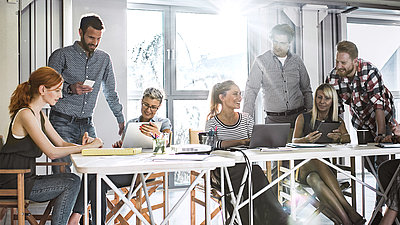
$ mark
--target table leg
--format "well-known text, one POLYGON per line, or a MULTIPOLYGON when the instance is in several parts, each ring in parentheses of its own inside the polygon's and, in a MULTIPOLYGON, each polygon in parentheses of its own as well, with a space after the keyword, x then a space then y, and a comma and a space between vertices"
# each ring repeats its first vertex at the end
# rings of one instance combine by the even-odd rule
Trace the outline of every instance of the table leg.
POLYGON ((87 173, 85 173, 83 174, 84 184, 84 211, 85 215, 84 220, 84 224, 87 225, 89 224, 89 214, 87 209, 88 207, 88 180, 87 173))
MULTIPOLYGON (((362 214, 364 217, 366 212, 365 203, 365 187, 366 186, 362 185, 362 201, 361 199, 362 203, 361 202, 362 206, 362 214)), ((365 174, 364 167, 365 169, 364 164, 364 156, 361 156, 361 164, 362 178, 362 182, 365 182, 365 174)))
POLYGON ((97 211, 96 216, 97 225, 101 225, 101 204, 102 206, 101 197, 102 193, 101 192, 101 176, 98 174, 96 174, 96 199, 97 205, 96 209, 92 209, 97 211))
POLYGON ((141 172, 140 174, 141 180, 145 196, 147 204, 147 207, 149 212, 151 223, 153 225, 154 225, 154 216, 153 218, 152 208, 150 200, 148 193, 147 187, 144 176, 141 172))
POLYGON ((253 206, 252 191, 253 187, 252 182, 252 163, 250 163, 250 170, 248 176, 248 193, 249 205, 248 203, 249 209, 249 225, 253 225, 253 219, 254 221, 253 214, 253 206))
MULTIPOLYGON (((228 184, 230 184, 232 200, 232 202, 234 205, 234 210, 231 217, 231 221, 230 221, 229 225, 232 225, 237 214, 240 223, 241 225, 241 220, 239 215, 239 211, 240 207, 239 208, 240 200, 241 198, 243 193, 244 187, 244 185, 241 185, 241 188, 240 186, 238 194, 235 198, 232 186, 229 178, 228 180, 228 184)), ((241 183, 242 184, 246 182, 246 178, 248 175, 249 170, 248 172, 247 166, 244 171, 244 174, 242 178, 241 183)))
MULTIPOLYGON (((296 214, 297 202, 294 198, 295 192, 296 194, 295 185, 295 171, 293 170, 291 170, 290 177, 290 186, 291 204, 291 215, 294 220, 296 220, 296 214)), ((294 160, 290 159, 292 160, 289 160, 289 166, 291 169, 294 168, 294 160)))
POLYGON ((225 178, 224 180, 225 174, 224 169, 226 168, 220 168, 221 174, 220 172, 221 180, 221 190, 222 196, 221 200, 222 208, 222 217, 223 219, 227 217, 224 216, 226 216, 225 212, 226 208, 225 203, 226 198, 225 195, 225 178))
MULTIPOLYGON (((168 185, 169 177, 169 173, 167 172, 165 172, 164 178, 164 182, 163 186, 164 190, 163 196, 164 194, 164 214, 163 219, 165 219, 167 214, 169 213, 169 190, 168 185)), ((169 223, 170 222, 165 223, 168 225, 169 223)))
MULTIPOLYGON (((144 217, 136 208, 131 201, 127 199, 122 191, 117 187, 115 185, 107 176, 103 175, 101 177, 109 187, 117 193, 119 197, 123 200, 125 204, 127 204, 130 208, 143 223, 147 225, 151 225, 150 224, 144 217)), ((98 203, 97 205, 99 205, 98 203)))
POLYGON ((167 224, 170 218, 177 209, 179 206, 187 196, 188 195, 189 195, 192 189, 196 186, 199 181, 199 179, 205 175, 205 171, 201 171, 200 173, 193 182, 187 189, 185 192, 174 206, 170 212, 168 214, 162 223, 159 224, 162 225, 167 224))
POLYGON ((210 225, 211 218, 210 211, 210 195, 211 191, 210 178, 210 170, 207 170, 205 176, 206 180, 205 181, 205 191, 206 195, 205 196, 205 223, 206 225, 210 225))

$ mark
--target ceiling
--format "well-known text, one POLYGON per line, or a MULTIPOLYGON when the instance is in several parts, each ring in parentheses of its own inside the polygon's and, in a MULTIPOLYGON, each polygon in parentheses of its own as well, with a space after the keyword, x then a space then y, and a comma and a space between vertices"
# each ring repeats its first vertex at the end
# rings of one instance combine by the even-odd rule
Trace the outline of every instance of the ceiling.
POLYGON ((322 0, 324 1, 318 0, 128 0, 129 3, 145 3, 165 5, 184 6, 200 6, 213 8, 214 7, 221 4, 237 4, 255 7, 263 7, 271 5, 296 5, 309 4, 326 5, 330 8, 336 8, 359 7, 372 8, 387 9, 400 10, 400 0, 322 0))

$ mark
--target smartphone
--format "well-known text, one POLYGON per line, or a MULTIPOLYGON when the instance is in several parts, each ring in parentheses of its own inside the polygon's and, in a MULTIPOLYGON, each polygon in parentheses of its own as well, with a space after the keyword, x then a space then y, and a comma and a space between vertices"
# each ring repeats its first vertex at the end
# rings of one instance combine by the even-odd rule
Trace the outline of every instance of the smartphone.
POLYGON ((90 80, 85 80, 83 84, 83 85, 87 85, 88 86, 93 87, 93 86, 95 82, 96 81, 90 80))

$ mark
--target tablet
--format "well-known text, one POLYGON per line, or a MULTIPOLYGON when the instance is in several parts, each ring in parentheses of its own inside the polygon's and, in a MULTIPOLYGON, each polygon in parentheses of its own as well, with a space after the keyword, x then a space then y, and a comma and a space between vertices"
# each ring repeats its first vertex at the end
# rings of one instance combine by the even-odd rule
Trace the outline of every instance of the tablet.
POLYGON ((332 143, 333 141, 331 138, 327 137, 328 132, 329 133, 332 133, 332 131, 338 129, 340 125, 340 122, 321 122, 317 129, 318 131, 322 133, 321 137, 314 143, 332 143))
MULTIPOLYGON (((153 143, 152 138, 143 134, 139 129, 141 125, 145 124, 149 124, 149 122, 130 122, 132 123, 128 123, 124 137, 122 141, 122 148, 140 148, 147 149, 152 148, 153 143)), ((154 124, 159 128, 161 127, 162 123, 160 122, 151 122, 154 124)))

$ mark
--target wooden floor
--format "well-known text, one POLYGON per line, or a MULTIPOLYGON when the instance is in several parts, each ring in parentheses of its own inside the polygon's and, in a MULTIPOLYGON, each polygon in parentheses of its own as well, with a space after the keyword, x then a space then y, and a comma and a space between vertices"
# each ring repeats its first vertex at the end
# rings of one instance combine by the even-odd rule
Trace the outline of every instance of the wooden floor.
MULTIPOLYGON (((189 198, 184 200, 181 206, 176 213, 172 217, 170 221, 171 225, 190 225, 190 205, 189 198)), ((368 190, 366 190, 366 212, 365 217, 368 221, 372 213, 373 208, 375 201, 375 194, 368 190)), ((307 222, 307 225, 329 225, 333 223, 327 219, 324 215, 321 214, 316 217, 310 222, 307 222)), ((297 221, 304 221, 310 216, 315 209, 310 205, 297 214, 297 221)), ((182 195, 184 190, 180 189, 176 189, 174 190, 170 190, 170 197, 171 201, 170 205, 173 205, 179 198, 182 195)), ((196 218, 197 224, 204 219, 203 207, 198 206, 197 211, 196 218)), ((358 212, 362 214, 361 207, 361 188, 359 185, 356 190, 358 191, 357 196, 358 196, 357 203, 358 212)), ((44 209, 45 205, 43 204, 35 204, 30 209, 32 213, 36 212, 40 212, 44 209)), ((222 217, 220 214, 212 221, 212 225, 223 225, 222 217)), ((375 179, 370 175, 365 176, 368 183, 375 188, 375 179)), ((157 221, 161 221, 162 217, 162 213, 159 209, 158 211, 154 211, 154 215, 157 221)), ((157 198, 161 200, 162 196, 161 192, 154 194, 152 198, 157 198)), ((10 224, 9 218, 8 216, 6 221, 1 221, 0 225, 5 224, 10 224)), ((134 219, 130 219, 130 224, 135 224, 134 219)), ((216 206, 215 204, 212 200, 212 205, 216 206)), ((50 222, 46 223, 50 225, 50 222)))

